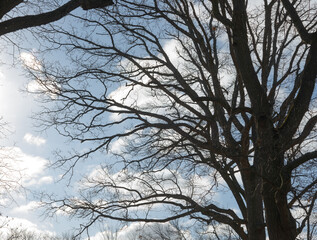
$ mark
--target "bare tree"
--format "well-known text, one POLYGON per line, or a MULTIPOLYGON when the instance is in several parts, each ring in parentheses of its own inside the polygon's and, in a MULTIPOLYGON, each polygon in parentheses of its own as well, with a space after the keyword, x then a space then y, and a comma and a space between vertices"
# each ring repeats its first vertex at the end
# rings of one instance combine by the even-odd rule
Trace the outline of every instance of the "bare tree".
POLYGON ((3 240, 76 240, 76 239, 73 234, 65 233, 58 236, 52 233, 45 231, 30 229, 22 224, 16 224, 16 219, 8 217, 2 217, 1 215, 0 224, 0 238, 3 240))
POLYGON ((52 234, 45 233, 41 233, 33 231, 27 229, 13 228, 8 228, 6 234, 0 234, 1 238, 1 239, 6 240, 75 240, 75 237, 71 236, 66 236, 66 235, 61 237, 55 236, 52 234))
POLYGON ((239 239, 265 240, 267 233, 270 240, 285 240, 294 239, 301 234, 309 234, 309 224, 315 224, 311 216, 315 214, 316 190, 316 139, 317 105, 315 92, 317 65, 316 1, 300 0, 295 1, 281 0, 263 1, 257 5, 251 1, 235 0, 229 1, 120 0, 114 9, 96 11, 88 17, 73 17, 83 21, 88 32, 59 26, 46 28, 45 38, 58 47, 65 49, 70 61, 54 68, 44 64, 39 68, 31 70, 39 85, 35 93, 44 93, 44 101, 55 102, 55 108, 45 108, 39 118, 45 127, 55 126, 60 133, 91 148, 86 151, 81 150, 68 157, 61 157, 56 166, 68 166, 71 174, 79 160, 107 150, 117 157, 116 161, 108 160, 83 180, 80 195, 51 200, 51 211, 63 210, 73 216, 88 219, 82 231, 102 219, 112 219, 120 221, 165 222, 181 218, 196 220, 210 226, 221 224, 229 227, 239 239), (225 199, 232 198, 232 203, 225 205, 219 200, 221 196, 225 199))
POLYGON ((104 227, 100 233, 99 231, 98 235, 94 237, 101 240, 141 240, 139 239, 146 240, 189 240, 184 235, 183 231, 179 228, 178 224, 172 223, 132 223, 134 224, 126 225, 119 229, 111 229, 108 227, 104 227))

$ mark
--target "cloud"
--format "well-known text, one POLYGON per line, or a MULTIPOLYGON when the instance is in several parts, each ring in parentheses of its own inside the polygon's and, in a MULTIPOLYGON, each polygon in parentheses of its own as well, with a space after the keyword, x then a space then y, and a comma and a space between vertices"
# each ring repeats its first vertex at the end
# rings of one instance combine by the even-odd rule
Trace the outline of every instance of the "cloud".
POLYGON ((164 44, 163 48, 165 52, 168 56, 170 61, 176 65, 178 65, 182 63, 182 59, 180 58, 178 50, 179 52, 180 50, 181 52, 180 45, 179 41, 178 41, 174 39, 168 41, 164 44))
POLYGON ((57 209, 55 213, 57 216, 70 216, 73 212, 74 214, 74 210, 72 208, 68 207, 64 206, 66 207, 59 207, 58 211, 57 209))
POLYGON ((129 135, 124 137, 119 138, 111 143, 109 149, 109 151, 113 154, 122 155, 123 153, 127 154, 127 152, 124 152, 124 148, 127 147, 129 142, 133 142, 136 143, 140 140, 139 139, 137 136, 133 135, 129 135))
MULTIPOLYGON (((98 199, 103 199, 104 201, 108 201, 108 195, 111 196, 115 192, 121 200, 125 199, 130 200, 134 198, 138 199, 140 196, 131 190, 135 190, 144 196, 148 196, 157 193, 163 192, 167 194, 181 194, 189 197, 198 203, 203 205, 213 200, 217 192, 212 189, 217 187, 215 183, 215 175, 211 172, 204 175, 194 173, 189 176, 185 176, 181 174, 181 168, 179 171, 166 169, 153 171, 149 173, 143 172, 134 172, 132 173, 125 169, 112 174, 105 168, 98 167, 91 172, 89 176, 81 181, 80 184, 81 189, 91 189, 93 192, 102 183, 110 187, 103 189, 108 193, 102 192, 101 195, 95 196, 98 199), (110 186, 114 186, 116 187, 111 188, 110 186), (132 191, 127 191, 128 189, 132 191)), ((135 210, 145 210, 150 205, 152 209, 161 207, 165 204, 145 205, 143 207, 139 207, 135 210)), ((155 199, 144 200, 144 203, 150 203, 155 199)), ((177 201, 184 203, 183 201, 174 199, 175 203, 177 201)))
POLYGON ((30 69, 40 71, 38 70, 42 70, 42 65, 40 61, 34 56, 34 54, 27 52, 23 52, 20 54, 20 58, 24 66, 25 66, 30 69))
POLYGON ((248 1, 248 7, 249 9, 253 9, 259 7, 263 7, 263 1, 261 0, 254 0, 252 1, 248 1))
MULTIPOLYGON (((43 238, 41 239, 46 239, 50 236, 52 237, 56 235, 56 234, 46 230, 42 230, 39 226, 25 219, 21 218, 13 218, 0 216, 0 238, 2 239, 6 239, 10 236, 12 237, 15 232, 15 236, 18 233, 21 240, 24 235, 28 240, 27 236, 33 236, 38 237, 39 240, 41 236, 43 238)), ((45 227, 44 223, 41 227, 45 227)))
MULTIPOLYGON (((141 74, 142 70, 137 66, 125 59, 121 61, 120 66, 125 70, 134 69, 135 71, 140 73, 134 80, 139 82, 141 84, 128 84, 124 83, 108 95, 108 98, 126 106, 132 107, 136 109, 144 110, 148 112, 153 112, 157 114, 166 114, 167 108, 161 106, 169 106, 173 105, 173 102, 167 94, 162 90, 150 87, 151 78, 145 74, 141 74)), ((188 70, 186 61, 179 56, 182 54, 182 46, 178 40, 173 39, 165 42, 163 48, 168 57, 168 60, 172 62, 174 66, 176 66, 180 72, 184 72, 188 70)), ((161 84, 170 84, 174 79, 163 78, 161 73, 171 72, 166 67, 162 66, 160 62, 153 60, 148 60, 152 58, 144 57, 144 60, 137 60, 138 64, 146 68, 153 67, 157 73, 152 76, 161 82, 161 84)), ((114 121, 120 121, 124 116, 124 114, 120 114, 120 108, 112 105, 111 110, 115 112, 110 114, 109 120, 114 121)), ((174 91, 173 93, 185 102, 188 102, 187 96, 180 92, 174 91)), ((201 89, 197 89, 198 83, 193 88, 197 93, 201 92, 201 89)), ((158 54, 158 57, 165 61, 163 54, 158 54)), ((150 116, 145 118, 150 119, 150 116)), ((171 109, 169 109, 170 114, 171 109)))
POLYGON ((5 80, 5 76, 1 71, 0 73, 0 81, 4 81, 5 80))
POLYGON ((93 240, 114 239, 122 240, 145 239, 172 239, 177 240, 186 239, 190 240, 193 239, 188 231, 179 231, 173 226, 169 223, 145 223, 135 222, 118 230, 117 232, 113 232, 108 230, 98 233, 94 236, 89 239, 93 240))
POLYGON ((45 176, 41 178, 40 178, 37 183, 40 185, 45 184, 49 184, 53 182, 53 177, 51 176, 45 176))
POLYGON ((14 213, 23 214, 27 214, 31 211, 35 209, 41 205, 40 203, 35 201, 32 201, 25 205, 22 205, 12 209, 13 214, 14 213))
POLYGON ((24 137, 24 140, 28 143, 32 145, 40 146, 46 143, 46 139, 42 138, 38 136, 34 136, 30 133, 26 133, 24 137))
POLYGON ((48 160, 38 156, 29 155, 23 152, 20 148, 16 147, 5 147, 0 150, 1 159, 0 172, 2 174, 1 179, 2 182, 7 182, 14 183, 12 187, 17 187, 20 185, 28 186, 33 185, 37 185, 45 183, 51 182, 50 177, 42 177, 48 163, 48 160))
POLYGON ((20 58, 22 62, 22 63, 26 68, 30 70, 36 75, 38 79, 30 81, 27 85, 27 91, 31 93, 40 94, 45 94, 49 96, 50 98, 55 99, 59 90, 60 85, 56 83, 55 79, 45 74, 45 71, 41 61, 38 60, 34 54, 27 52, 23 52, 20 54, 20 58))
POLYGON ((27 90, 29 93, 38 94, 44 94, 48 96, 52 99, 56 99, 59 92, 59 88, 60 86, 52 79, 45 79, 43 82, 43 78, 41 81, 35 80, 30 81, 27 86, 27 90))

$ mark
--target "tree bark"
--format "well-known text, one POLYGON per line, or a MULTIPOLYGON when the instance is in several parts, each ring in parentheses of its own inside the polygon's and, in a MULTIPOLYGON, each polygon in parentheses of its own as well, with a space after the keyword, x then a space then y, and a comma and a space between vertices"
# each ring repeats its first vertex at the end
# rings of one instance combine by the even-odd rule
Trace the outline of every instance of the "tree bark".
POLYGON ((297 234, 296 225, 295 219, 293 218, 287 203, 287 193, 290 187, 290 179, 288 176, 284 176, 280 169, 275 169, 272 167, 270 167, 270 181, 264 179, 263 190, 263 198, 265 207, 266 221, 268 231, 269 239, 272 240, 291 240, 296 239, 297 234), (274 174, 275 179, 271 178, 274 174))
POLYGON ((290 180, 290 174, 283 171, 284 163, 284 153, 281 149, 278 132, 274 128, 271 119, 267 118, 262 118, 258 120, 257 127, 257 146, 258 156, 255 157, 255 161, 259 161, 259 165, 260 174, 262 177, 263 182, 262 187, 262 195, 264 204, 266 224, 268 235, 270 240, 295 240, 297 235, 295 218, 293 218, 287 203, 287 195, 290 190, 291 185, 290 180))
POLYGON ((242 171, 242 176, 245 188, 246 193, 247 211, 247 218, 248 240, 265 240, 266 236, 265 231, 265 226, 263 212, 263 208, 261 192, 261 180, 254 166, 242 171))
POLYGON ((266 222, 268 231, 269 239, 272 240, 295 240, 297 235, 296 230, 296 225, 295 221, 290 212, 287 205, 286 196, 279 196, 278 192, 274 191, 273 187, 269 183, 265 183, 263 190, 263 196, 265 208, 266 218, 266 222))
MULTIPOLYGON (((77 8, 81 6, 85 10, 96 8, 100 8, 108 6, 113 4, 112 0, 70 0, 70 1, 58 8, 52 11, 40 14, 17 17, 1 22, 0 23, 0 36, 4 35, 8 33, 17 31, 22 29, 44 25, 58 20, 64 17, 77 8)), ((9 11, 18 5, 21 1, 17 0, 9 4, 11 5, 1 8, 6 1, 0 2, 0 18, 9 11)))

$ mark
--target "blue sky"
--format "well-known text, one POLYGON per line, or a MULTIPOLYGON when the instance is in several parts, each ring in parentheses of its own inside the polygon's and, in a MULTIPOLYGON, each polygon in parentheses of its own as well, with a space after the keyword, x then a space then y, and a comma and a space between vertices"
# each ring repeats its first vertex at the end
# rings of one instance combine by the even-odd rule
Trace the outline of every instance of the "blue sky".
MULTIPOLYGON (((50 155, 54 148, 61 146, 66 141, 52 131, 44 132, 41 133, 36 131, 31 118, 32 114, 38 110, 38 105, 34 96, 22 91, 30 80, 25 77, 20 65, 16 64, 14 68, 7 64, 0 65, 0 99, 2 103, 0 106, 0 114, 7 123, 6 127, 8 130, 6 138, 1 138, 2 152, 18 156, 19 161, 15 157, 9 161, 15 169, 20 169, 21 175, 20 183, 28 189, 32 190, 49 189, 54 189, 53 184, 58 178, 57 173, 45 167, 49 162, 50 155)), ((26 220, 36 224, 36 227, 42 230, 55 230, 54 222, 48 219, 46 220, 47 224, 43 224, 43 219, 39 219, 38 214, 29 210, 37 204, 28 191, 21 190, 17 193, 13 193, 14 202, 7 200, 1 210, 2 215, 21 219, 25 225, 30 224, 26 220)), ((1 55, 2 62, 12 62, 12 57, 1 55)), ((10 173, 10 177, 17 179, 18 173, 10 173)))
MULTIPOLYGON (((51 153, 56 149, 60 149, 66 151, 72 147, 79 149, 87 147, 78 143, 71 143, 66 139, 59 135, 52 129, 47 131, 41 132, 34 126, 35 122, 31 118, 40 108, 38 96, 22 91, 26 89, 34 92, 39 87, 33 79, 26 76, 23 70, 23 63, 34 68, 41 67, 34 55, 29 52, 21 51, 16 57, 21 60, 18 61, 11 56, 3 53, 1 56, 0 61, 7 64, 0 65, 0 114, 8 124, 6 126, 7 130, 7 136, 0 138, 1 154, 7 154, 3 161, 15 170, 21 170, 18 172, 10 171, 6 177, 7 180, 17 180, 22 185, 26 187, 26 191, 18 186, 13 186, 16 191, 11 192, 12 196, 15 201, 2 197, 0 201, 3 207, 0 208, 2 215, 0 221, 7 221, 6 216, 10 219, 9 225, 13 226, 19 226, 30 230, 57 233, 72 231, 72 227, 78 226, 79 222, 75 220, 71 221, 63 214, 58 214, 53 218, 47 218, 41 216, 42 210, 34 210, 38 205, 38 199, 31 194, 45 191, 56 194, 73 193, 79 185, 73 184, 67 188, 67 176, 64 180, 60 181, 63 171, 59 169, 47 168, 50 161, 55 161, 55 156, 51 153), (16 65, 12 66, 13 61, 16 65)), ((93 173, 99 163, 108 158, 105 154, 97 154, 93 161, 82 162, 77 167, 72 183, 76 183, 85 174, 93 173)), ((134 92, 129 95, 131 102, 138 98, 138 102, 141 106, 143 101, 149 103, 151 97, 148 93, 136 88, 134 92)), ((180 61, 176 54, 177 43, 172 40, 166 42, 165 49, 170 55, 170 59, 177 64, 180 61)), ((143 224, 135 223, 127 227, 123 228, 120 232, 122 240, 127 235, 135 233, 143 224)), ((215 196, 215 201, 220 202, 226 207, 232 206, 230 196, 222 193, 215 196)), ((124 86, 112 92, 113 98, 119 99, 127 92, 131 90, 128 86, 124 86)), ((124 143, 123 139, 115 142, 111 146, 113 151, 120 151, 120 148, 124 143)), ((97 237, 100 225, 96 225, 91 231, 91 235, 97 234, 95 240, 99 239, 97 237)), ((114 224, 108 221, 104 221, 105 225, 109 224, 110 229, 123 227, 114 224)), ((114 114, 109 116, 109 120, 117 119, 121 117, 114 114)), ((230 76, 224 75, 224 81, 230 83, 230 76)), ((31 45, 31 52, 36 52, 37 45, 31 45)), ((55 55, 55 61, 59 59, 55 55)), ((254 3, 260 1, 251 1, 254 3)), ((2 170, 0 165, 0 174, 2 170)))
MULTIPOLYGON (((54 161, 55 157, 52 153, 54 150, 59 149, 66 151, 72 147, 82 148, 85 146, 68 142, 68 140, 59 135, 52 129, 45 131, 39 131, 31 117, 40 110, 40 103, 37 95, 27 93, 25 90, 35 91, 39 87, 33 79, 28 77, 23 69, 23 64, 37 68, 41 68, 40 64, 31 52, 22 51, 18 56, 18 60, 9 55, 2 54, 1 61, 8 63, 0 65, 0 100, 2 103, 0 106, 0 114, 7 123, 6 127, 8 131, 6 138, 1 138, 2 152, 8 153, 12 158, 8 160, 14 169, 19 169, 21 174, 19 183, 27 188, 25 190, 15 186, 16 192, 11 192, 14 201, 5 198, 2 200, 3 206, 0 211, 4 217, 0 217, 3 222, 7 221, 6 215, 10 219, 9 226, 14 227, 26 228, 32 231, 58 233, 71 232, 73 227, 78 227, 79 222, 75 220, 70 221, 68 217, 63 214, 58 214, 53 218, 46 218, 42 216, 43 210, 37 209, 39 199, 33 196, 33 193, 38 193, 42 191, 62 195, 66 192, 72 194, 76 188, 76 184, 67 187, 68 175, 64 180, 60 181, 63 171, 59 169, 47 168, 50 161, 54 161), (13 67, 11 62, 16 62, 13 67)), ((88 174, 97 168, 100 162, 105 160, 105 154, 94 155, 94 160, 81 163, 76 167, 75 176, 72 180, 73 184, 85 174, 88 174)), ((120 233, 123 240, 126 234, 131 234, 143 225, 139 223, 135 223, 127 227, 123 228, 120 233)), ((140 104, 147 98, 149 98, 148 93, 140 91, 131 95, 137 97, 140 104)), ((169 41, 165 47, 171 55, 175 53, 176 41, 169 41)), ((113 96, 119 99, 126 94, 126 88, 119 88, 113 92, 113 96)), ((120 140, 113 143, 112 150, 119 151, 124 142, 120 140)), ((110 229, 117 229, 123 227, 105 220, 104 225, 109 224, 110 229)), ((97 224, 91 231, 91 235, 97 234, 95 239, 98 240, 98 233, 100 226, 97 224)), ((15 180, 18 173, 10 173, 8 178, 15 180)), ((115 113, 108 117, 113 120, 119 118, 115 113)), ((178 61, 177 56, 171 56, 172 61, 178 61)), ((36 51, 35 45, 32 51, 36 51)))
MULTIPOLYGON (((2 205, 0 209, 2 216, 0 216, 0 223, 6 223, 9 228, 19 228, 26 229, 39 233, 61 234, 67 232, 73 232, 73 228, 79 227, 80 222, 75 219, 71 220, 64 214, 61 213, 51 218, 43 216, 43 209, 37 209, 40 200, 34 195, 43 191, 56 194, 64 195, 66 192, 72 194, 76 189, 76 181, 80 179, 83 175, 93 172, 100 162, 104 160, 105 156, 101 154, 95 156, 94 161, 80 162, 76 169, 74 178, 72 180, 72 185, 68 187, 68 176, 60 182, 61 176, 64 172, 60 169, 48 168, 50 161, 55 161, 54 150, 59 149, 66 151, 71 147, 78 147, 78 144, 71 143, 65 138, 61 136, 53 129, 45 131, 40 131, 35 125, 36 122, 31 118, 40 110, 40 105, 38 96, 25 92, 26 89, 33 91, 38 87, 32 78, 26 77, 23 68, 23 64, 36 66, 38 64, 32 54, 22 51, 17 62, 12 56, 2 54, 1 58, 2 62, 9 63, 0 65, 0 100, 2 103, 0 106, 0 116, 3 116, 3 121, 7 122, 6 127, 6 136, 0 139, 1 153, 9 156, 2 161, 9 162, 13 170, 21 170, 18 172, 8 172, 8 180, 18 180, 18 185, 13 186, 10 192, 11 197, 6 196, 2 196, 1 201, 2 205), (19 188, 20 184, 26 188, 19 188), (14 66, 10 63, 16 62, 14 66)), ((137 223, 132 224, 128 227, 122 227, 120 224, 111 222, 108 220, 102 224, 98 224, 90 229, 90 236, 97 236, 91 239, 98 240, 101 235, 100 231, 104 228, 108 231, 115 231, 121 229, 119 235, 123 239, 144 228, 143 224, 137 223)), ((121 141, 117 141, 112 146, 114 150, 120 151, 120 145, 125 144, 121 141)), ((0 236, 6 232, 6 228, 0 229, 0 236)), ((114 119, 118 117, 114 114, 109 119, 114 119)), ((0 172, 7 170, 0 167, 0 172)), ((121 91, 116 91, 117 96, 121 91)), ((153 227, 150 223, 149 230, 153 227)))

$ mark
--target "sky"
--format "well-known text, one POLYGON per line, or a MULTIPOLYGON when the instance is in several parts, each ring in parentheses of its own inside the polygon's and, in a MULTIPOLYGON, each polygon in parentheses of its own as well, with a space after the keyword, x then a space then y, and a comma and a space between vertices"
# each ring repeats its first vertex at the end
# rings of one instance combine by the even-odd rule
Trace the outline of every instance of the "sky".
MULTIPOLYGON (((53 151, 57 149, 66 150, 71 146, 68 140, 59 135, 52 129, 45 131, 40 131, 32 117, 40 110, 40 103, 37 95, 28 93, 26 90, 33 92, 40 88, 33 78, 28 77, 23 67, 26 66, 41 70, 41 64, 32 53, 37 51, 33 45, 30 52, 22 51, 14 56, 2 53, 0 60, 0 101, 0 115, 7 124, 5 126, 6 130, 6 136, 0 139, 0 154, 5 156, 1 161, 6 164, 5 168, 13 169, 5 175, 7 181, 17 180, 17 184, 13 186, 16 191, 10 191, 11 196, 3 195, 1 199, 0 215, 0 224, 6 224, 8 228, 28 229, 39 234, 45 233, 52 234, 72 233, 74 229, 81 223, 77 220, 70 220, 65 214, 60 212, 54 218, 49 218, 44 214, 43 209, 39 209, 39 201, 38 194, 45 191, 57 194, 72 193, 76 190, 76 185, 67 187, 67 178, 61 180, 62 170, 49 167, 50 162, 54 162, 55 158, 53 151), (19 188, 21 184, 24 188, 19 188)), ((141 231, 153 231, 155 224, 145 225, 141 223, 135 223, 125 226, 106 221, 103 225, 97 225, 90 229, 90 235, 92 240, 102 239, 102 235, 118 231, 118 240, 125 240, 141 231)), ((97 162, 80 163, 82 167, 77 166, 76 171, 75 181, 85 174, 94 175, 98 170, 98 166, 97 162)), ((151 94, 141 89, 136 89, 130 96, 129 102, 138 99, 139 105, 148 104, 151 98, 151 94)), ((173 39, 164 44, 165 51, 169 53, 170 59, 177 65, 180 60, 176 55, 177 43, 173 39)), ((118 100, 131 91, 130 87, 124 86, 114 90, 109 95, 118 100)), ((120 139, 111 145, 111 150, 116 153, 120 153, 120 148, 124 145, 124 141, 120 139)), ((207 179, 197 178, 197 184, 201 186, 200 190, 204 189, 207 179)), ((119 116, 111 113, 108 120, 118 120, 119 116)), ((162 224, 165 229, 174 228, 168 224, 162 224)), ((6 232, 6 228, 0 229, 0 236, 6 232)), ((0 167, 0 173, 7 170, 0 167)), ((224 199, 217 199, 225 204, 224 199)), ((183 224, 190 224, 187 219, 183 224)), ((158 101, 152 97, 152 101, 158 101)))
MULTIPOLYGON (((1 204, 0 209, 1 214, 0 219, 0 225, 6 225, 6 228, 0 228, 0 238, 6 234, 10 228, 27 229, 38 234, 44 234, 59 235, 63 233, 72 233, 80 222, 76 220, 71 220, 63 213, 59 213, 53 218, 47 217, 44 213, 43 209, 39 209, 39 201, 38 197, 34 196, 43 191, 53 192, 54 193, 73 192, 74 188, 65 186, 67 181, 60 181, 62 172, 61 170, 50 168, 49 165, 50 161, 54 161, 54 156, 52 152, 57 149, 67 149, 69 142, 64 138, 60 136, 53 130, 39 132, 32 117, 36 112, 40 110, 40 104, 37 100, 37 96, 26 92, 25 90, 36 90, 37 86, 32 79, 25 77, 25 73, 23 69, 23 64, 31 65, 36 64, 36 60, 30 53, 22 52, 19 57, 21 61, 12 67, 11 64, 1 64, 0 69, 0 114, 6 122, 6 136, 0 139, 0 154, 5 157, 1 158, 0 174, 4 173, 6 181, 14 180, 18 182, 12 187, 17 191, 10 191, 10 196, 2 195, 0 201, 1 204), (12 169, 12 171, 6 173, 7 169, 12 169), (2 167, 4 162, 6 168, 2 167), (20 185, 24 187, 20 189, 20 185)), ((158 227, 154 224, 145 225, 141 223, 134 223, 128 226, 124 226, 110 222, 106 222, 102 225, 97 225, 90 229, 91 240, 100 240, 105 235, 110 235, 117 231, 119 240, 125 240, 141 231, 146 232, 151 232, 158 227)), ((76 167, 76 174, 82 175, 90 171, 92 176, 97 171, 94 164, 84 163, 84 168, 76 167), (80 169, 87 171, 80 173, 80 169)), ((120 141, 116 141, 112 146, 112 151, 119 151, 124 142, 120 141)), ((2 62, 10 63, 12 56, 2 54, 1 58, 2 62)), ((113 92, 117 96, 126 92, 118 89, 113 92)), ((167 223, 161 226, 167 229, 173 229, 173 227, 167 223)), ((118 117, 114 113, 109 119, 114 119, 118 117)), ((172 41, 166 48, 172 48, 172 41)), ((204 184, 203 179, 200 179, 202 187, 204 184)), ((184 232, 188 235, 189 240, 189 233, 184 232)), ((143 99, 147 97, 146 94, 143 99)))
MULTIPOLYGON (((5 224, 9 227, 25 228, 38 233, 59 234, 67 232, 72 232, 72 228, 78 226, 81 222, 74 220, 70 221, 66 214, 59 213, 56 217, 50 218, 43 215, 43 209, 38 209, 39 199, 35 196, 41 192, 46 191, 58 194, 65 192, 73 193, 76 189, 67 186, 67 179, 61 180, 62 171, 59 169, 49 168, 49 163, 55 160, 53 153, 56 149, 66 150, 70 145, 68 140, 59 135, 53 129, 40 132, 31 116, 41 109, 36 95, 28 93, 24 90, 36 91, 39 87, 35 81, 26 75, 23 69, 23 64, 35 68, 41 68, 40 64, 34 56, 28 52, 22 51, 13 57, 9 54, 1 53, 0 58, 0 101, 0 114, 7 123, 4 127, 5 136, 0 136, 0 154, 1 158, 0 171, 1 178, 9 182, 14 179, 13 188, 17 191, 10 191, 10 197, 0 190, 0 225, 5 224), (21 184, 26 188, 20 188, 21 184)), ((122 240, 137 233, 142 230, 151 232, 155 226, 150 224, 146 226, 139 223, 134 223, 125 227, 108 222, 102 226, 98 225, 91 229, 92 240, 100 240, 102 234, 108 234, 119 229, 118 239, 122 240)), ((96 174, 98 162, 84 162, 81 166, 76 168, 76 176, 80 178, 84 173, 96 174)), ((175 62, 179 61, 176 55, 176 44, 173 40, 166 43, 164 47, 169 54, 171 61, 175 62)), ((137 99, 141 105, 143 100, 148 102, 149 94, 136 89, 130 96, 130 100, 137 99)), ((127 87, 121 87, 112 92, 113 97, 118 99, 131 89, 127 87)), ((112 150, 119 151, 124 142, 120 140, 112 143, 112 150)), ((230 200, 219 195, 217 200, 225 205, 231 205, 230 200)), ((112 114, 108 120, 117 120, 120 116, 112 114)), ((199 179, 203 182, 197 182, 203 186, 207 179, 199 179)), ((168 224, 164 224, 163 228, 174 228, 168 224)), ((230 78, 223 76, 225 81, 230 82, 230 78)), ((7 231, 0 227, 0 239, 2 231, 7 231)), ((35 52, 37 46, 32 46, 35 52)))
MULTIPOLYGON (((25 73, 23 70, 23 62, 27 64, 33 64, 32 55, 22 51, 19 57, 21 61, 13 66, 9 63, 13 62, 12 56, 2 54, 1 61, 6 63, 0 64, 0 115, 6 123, 4 132, 7 134, 1 137, 0 142, 0 147, 1 161, 0 168, 1 180, 17 182, 10 189, 9 196, 1 191, 0 208, 0 224, 6 224, 8 228, 15 228, 26 229, 40 234, 44 233, 57 234, 73 232, 73 228, 79 224, 76 221, 70 222, 67 216, 59 215, 54 218, 49 218, 43 215, 43 209, 38 209, 39 204, 39 200, 35 195, 43 191, 47 191, 55 193, 66 191, 72 191, 72 189, 67 187, 65 182, 61 181, 60 182, 62 171, 49 167, 51 161, 54 161, 53 151, 57 149, 65 149, 69 144, 66 139, 58 135, 55 131, 51 130, 43 132, 39 132, 31 117, 39 110, 40 106, 36 96, 26 92, 25 89, 33 90, 37 87, 32 79, 25 77, 25 73)), ((4 228, 0 228, 0 238, 7 230, 4 228)), ((84 167, 89 170, 89 164, 84 167)), ((99 230, 92 230, 93 233, 99 230)), ((77 170, 79 174, 81 170, 77 170)))
MULTIPOLYGON (((6 162, 16 171, 7 173, 7 180, 19 180, 19 183, 28 189, 16 189, 21 191, 13 192, 14 202, 9 198, 5 199, 3 205, 0 209, 3 217, 15 218, 11 223, 20 222, 24 226, 31 227, 41 230, 47 230, 51 231, 54 229, 51 220, 45 220, 48 224, 43 224, 43 220, 39 218, 38 214, 30 210, 37 204, 29 190, 36 190, 52 188, 52 184, 56 181, 58 176, 55 176, 53 170, 47 169, 50 154, 56 146, 58 135, 52 135, 52 132, 41 133, 37 131, 33 124, 31 117, 34 112, 38 110, 38 105, 34 96, 22 91, 26 87, 30 80, 25 77, 20 64, 17 63, 13 68, 10 64, 0 64, 0 100, 2 104, 0 104, 0 114, 3 118, 3 121, 7 122, 6 126, 6 137, 1 138, 1 154, 8 156, 7 159, 1 160, 6 162)), ((1 62, 12 62, 11 56, 5 56, 1 55, 1 62)), ((1 169, 1 172, 6 170, 1 169)))
MULTIPOLYGON (((69 145, 68 140, 61 136, 53 129, 42 131, 36 126, 36 122, 33 118, 40 109, 39 97, 26 91, 36 91, 39 86, 32 78, 26 76, 24 69, 24 65, 36 67, 40 65, 30 52, 22 51, 13 57, 10 52, 12 46, 8 45, 10 49, 6 49, 10 53, 6 54, 4 50, 0 56, 0 115, 5 123, 1 132, 0 145, 0 170, 1 182, 12 183, 9 191, 4 191, 5 187, 0 184, 0 226, 5 224, 7 228, 0 228, 0 237, 5 234, 8 228, 15 228, 26 229, 42 234, 46 233, 59 235, 63 233, 72 233, 79 224, 76 220, 72 221, 66 216, 59 214, 55 218, 50 218, 45 215, 43 209, 39 209, 39 194, 42 192, 49 192, 59 194, 63 194, 66 192, 73 192, 74 190, 71 186, 67 187, 67 181, 60 178, 64 172, 60 169, 56 169, 49 166, 55 159, 53 152, 58 149, 67 149, 69 145)), ((90 165, 85 163, 85 168, 78 168, 76 173, 80 176, 84 175, 85 171, 90 171, 90 165)), ((36 50, 36 46, 32 46, 32 50, 36 50)), ((92 233, 99 231, 92 229, 92 233)))
MULTIPOLYGON (((31 94, 25 90, 35 91, 40 87, 33 79, 27 76, 24 69, 24 65, 34 68, 42 68, 40 64, 31 52, 22 51, 14 56, 2 52, 0 59, 0 101, 0 115, 5 123, 3 131, 5 135, 0 138, 1 154, 0 174, 4 175, 1 180, 14 183, 8 192, 0 192, 0 226, 6 224, 7 228, 0 228, 0 238, 11 228, 27 229, 39 234, 46 234, 59 235, 63 233, 71 233, 81 223, 75 219, 71 221, 65 214, 59 213, 52 218, 46 216, 43 209, 39 208, 39 201, 38 194, 44 191, 55 193, 73 192, 77 190, 67 185, 67 178, 61 180, 62 170, 49 167, 50 163, 56 159, 52 152, 57 149, 67 150, 70 145, 68 140, 59 135, 54 130, 40 131, 32 117, 40 110, 40 103, 37 95, 31 94)), ((139 231, 153 231, 153 224, 145 226, 139 222, 124 227, 117 224, 105 222, 103 226, 97 225, 89 230, 93 240, 100 240, 103 234, 109 234, 114 231, 118 231, 118 239, 123 240, 139 231)), ((76 178, 88 173, 93 174, 96 169, 97 163, 82 163, 82 167, 76 167, 76 178)), ((111 147, 114 152, 119 151, 124 142, 116 140, 111 147)), ((117 97, 123 96, 128 89, 118 88, 112 94, 117 97)), ((171 41, 164 46, 171 54, 175 49, 175 42, 171 41)), ((137 96, 139 100, 148 98, 146 93, 137 96)), ((108 119, 114 120, 119 117, 113 113, 108 119)), ((177 61, 176 56, 171 56, 173 61, 177 61)), ((167 223, 163 227, 172 228, 167 223)), ((31 50, 36 51, 36 46, 31 50)))

